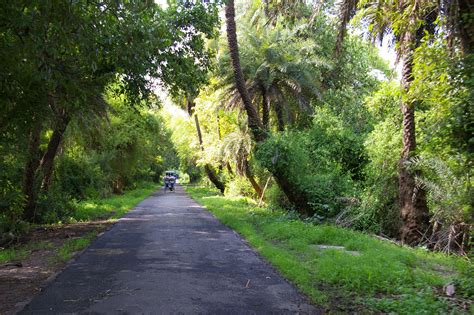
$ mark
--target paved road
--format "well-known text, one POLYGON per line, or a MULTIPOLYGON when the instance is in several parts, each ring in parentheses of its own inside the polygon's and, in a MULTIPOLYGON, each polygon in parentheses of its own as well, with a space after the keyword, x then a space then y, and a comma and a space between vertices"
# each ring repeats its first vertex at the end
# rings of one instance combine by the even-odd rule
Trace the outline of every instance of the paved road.
POLYGON ((270 313, 287 314, 299 313, 308 314, 319 313, 317 309, 307 303, 304 297, 291 285, 280 276, 249 247, 235 232, 221 224, 205 209, 190 199, 179 186, 175 193, 157 192, 139 204, 108 231, 92 243, 90 247, 23 310, 20 314, 41 314, 62 313, 97 314, 260 314, 270 313))

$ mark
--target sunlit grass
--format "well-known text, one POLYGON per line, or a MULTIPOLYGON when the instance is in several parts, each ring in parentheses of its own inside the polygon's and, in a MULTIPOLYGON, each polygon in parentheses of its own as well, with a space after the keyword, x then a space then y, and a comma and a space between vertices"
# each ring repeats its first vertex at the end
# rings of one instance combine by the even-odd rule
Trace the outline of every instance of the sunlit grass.
MULTIPOLYGON (((340 310, 357 309, 411 314, 416 313, 437 314, 451 311, 451 305, 447 300, 439 295, 444 285, 451 282, 461 283, 467 280, 472 271, 472 264, 461 258, 405 247, 380 240, 360 232, 328 225, 316 225, 300 220, 293 215, 282 212, 259 208, 243 199, 232 199, 221 196, 203 188, 187 187, 187 191, 199 202, 207 207, 223 223, 240 233, 259 253, 265 257, 286 277, 292 281, 317 304, 340 310), (317 245, 345 246, 345 250, 327 249, 321 250, 317 245)), ((465 287, 465 292, 473 288, 465 287)), ((467 296, 472 300, 472 292, 467 296)), ((458 286, 457 290, 463 290, 458 286)))
POLYGON ((153 192, 158 189, 158 185, 155 183, 144 183, 134 190, 127 191, 122 195, 115 195, 109 198, 101 199, 92 199, 76 203, 76 210, 73 215, 72 219, 79 221, 88 221, 100 219, 117 219, 121 217, 129 210, 153 192))

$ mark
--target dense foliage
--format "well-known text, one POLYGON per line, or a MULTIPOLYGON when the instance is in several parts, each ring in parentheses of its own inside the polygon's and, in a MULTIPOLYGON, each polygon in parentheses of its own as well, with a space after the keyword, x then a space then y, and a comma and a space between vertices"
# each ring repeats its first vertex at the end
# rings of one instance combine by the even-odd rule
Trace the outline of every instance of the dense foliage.
POLYGON ((23 221, 38 222, 49 222, 66 219, 73 210, 70 200, 103 196, 113 193, 121 193, 123 189, 143 180, 157 180, 166 167, 176 166, 177 161, 165 127, 157 112, 160 103, 153 94, 158 87, 167 87, 172 94, 204 81, 212 53, 205 46, 205 40, 214 36, 218 20, 216 4, 200 4, 190 5, 177 1, 171 1, 165 10, 152 1, 19 1, 2 3, 0 31, 1 76, 0 149, 2 158, 0 162, 0 230, 3 242, 10 240, 23 225, 23 221))
MULTIPOLYGON (((401 45, 413 48, 409 87, 378 53, 378 49, 369 41, 345 31, 342 40, 338 31, 341 25, 336 13, 348 8, 330 2, 311 5, 301 2, 245 1, 236 3, 239 64, 248 94, 248 101, 241 95, 234 61, 224 34, 209 45, 217 49, 217 61, 206 88, 201 88, 200 95, 194 99, 200 120, 204 151, 189 150, 190 140, 175 142, 182 157, 196 161, 198 165, 211 164, 225 185, 229 195, 243 194, 260 199, 265 188, 264 199, 273 206, 294 209, 318 222, 331 222, 403 240, 409 243, 417 242, 439 250, 463 252, 469 245, 472 216, 472 110, 472 83, 469 72, 471 62, 467 54, 448 43, 445 11, 440 11, 438 20, 416 20, 421 24, 416 45, 396 40, 399 35, 413 31, 400 25, 411 17, 400 12, 390 12, 384 29, 374 14, 382 8, 364 2, 351 9, 349 20, 360 7, 351 29, 381 39, 392 34, 400 61, 406 51, 401 45), (429 210, 429 228, 422 224, 423 199, 421 193, 426 194, 426 203, 429 210), (413 107, 415 111, 413 125, 400 110, 400 104, 407 104, 410 114, 413 107), (409 194, 410 189, 420 200, 412 204, 404 202, 400 193, 409 194), (416 147, 411 146, 407 131, 415 135, 416 147)), ((181 129, 193 130, 191 121, 184 119, 172 134, 184 140, 181 129)))
POLYGON ((472 215, 472 34, 464 31, 470 24, 462 3, 452 7, 443 2, 424 1, 421 6, 409 0, 397 7, 392 0, 324 2, 256 1, 225 2, 227 34, 217 34, 219 4, 210 1, 194 2, 170 1, 166 9, 152 2, 133 1, 105 2, 29 1, 4 4, 0 26, 1 98, 0 179, 2 232, 20 230, 24 221, 49 222, 66 219, 74 210, 71 199, 98 198, 122 191, 143 180, 159 180, 165 168, 180 168, 183 181, 203 179, 228 195, 247 195, 270 206, 294 210, 316 222, 329 222, 399 239, 411 244, 423 244, 439 250, 464 252, 470 245, 472 215), (390 36, 402 69, 401 75, 382 58, 373 42, 390 36), (160 109, 163 100, 168 104, 160 109))

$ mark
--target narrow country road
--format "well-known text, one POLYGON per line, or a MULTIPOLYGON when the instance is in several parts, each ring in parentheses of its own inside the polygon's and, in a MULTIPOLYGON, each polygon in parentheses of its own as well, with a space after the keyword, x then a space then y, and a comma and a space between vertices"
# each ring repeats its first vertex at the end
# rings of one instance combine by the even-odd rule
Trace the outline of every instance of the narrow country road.
POLYGON ((122 314, 258 314, 264 313, 291 314, 298 313, 309 314, 320 313, 317 309, 307 303, 305 298, 297 292, 295 288, 280 276, 243 241, 238 234, 220 223, 205 209, 192 200, 179 186, 175 193, 157 192, 139 204, 108 231, 93 242, 87 250, 52 282, 20 314, 46 314, 62 313, 97 314, 109 313, 122 314))

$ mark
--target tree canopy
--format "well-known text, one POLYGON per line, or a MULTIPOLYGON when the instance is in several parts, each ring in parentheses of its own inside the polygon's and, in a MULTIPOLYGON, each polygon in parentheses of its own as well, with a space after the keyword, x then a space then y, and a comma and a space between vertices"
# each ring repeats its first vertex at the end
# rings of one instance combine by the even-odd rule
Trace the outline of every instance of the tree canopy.
POLYGON ((467 1, 301 1, 170 1, 163 7, 152 1, 15 1, 2 4, 0 28, 0 153, 1 232, 19 235, 27 222, 55 222, 74 217, 74 200, 118 194, 144 180, 160 182, 164 169, 179 169, 184 180, 205 182, 227 195, 244 195, 264 205, 294 211, 303 219, 353 228, 392 237, 411 245, 423 245, 436 250, 464 253, 469 246, 472 223, 472 36, 472 8, 467 1), (385 37, 396 54, 400 73, 381 57, 378 47, 385 37))

